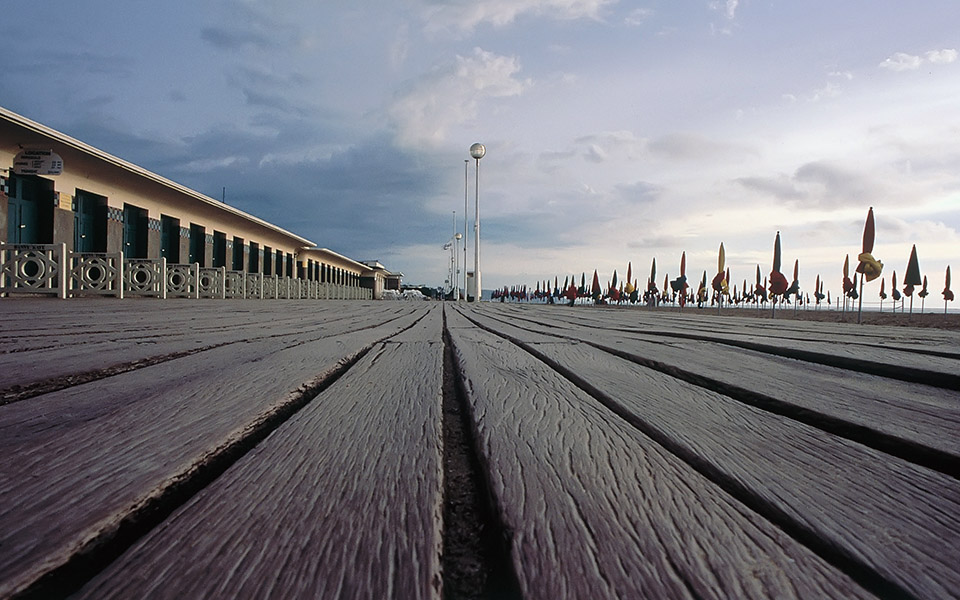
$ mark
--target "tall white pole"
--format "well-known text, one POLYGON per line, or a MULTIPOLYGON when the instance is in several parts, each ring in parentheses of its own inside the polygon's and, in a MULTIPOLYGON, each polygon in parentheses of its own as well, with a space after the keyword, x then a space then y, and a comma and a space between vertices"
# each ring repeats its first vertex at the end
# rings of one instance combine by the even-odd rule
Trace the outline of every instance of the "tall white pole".
POLYGON ((458 264, 459 242, 457 238, 456 223, 456 211, 453 211, 453 239, 454 243, 453 254, 453 271, 451 279, 453 286, 453 300, 455 301, 459 300, 459 271, 458 264))
POLYGON ((475 302, 479 302, 482 295, 480 256, 480 224, 479 201, 479 167, 480 159, 484 157, 485 153, 485 148, 483 144, 475 143, 470 148, 470 154, 475 159, 476 163, 475 200, 475 268, 474 272, 475 292, 475 302))
POLYGON ((464 158, 465 194, 464 226, 463 243, 464 258, 463 265, 463 276, 465 299, 468 299, 468 283, 467 278, 468 262, 467 258, 468 246, 468 164, 469 160, 464 158))
POLYGON ((479 200, 479 165, 480 161, 478 157, 476 160, 475 201, 475 268, 474 272, 475 292, 475 302, 479 302, 482 295, 480 259, 480 223, 479 200))

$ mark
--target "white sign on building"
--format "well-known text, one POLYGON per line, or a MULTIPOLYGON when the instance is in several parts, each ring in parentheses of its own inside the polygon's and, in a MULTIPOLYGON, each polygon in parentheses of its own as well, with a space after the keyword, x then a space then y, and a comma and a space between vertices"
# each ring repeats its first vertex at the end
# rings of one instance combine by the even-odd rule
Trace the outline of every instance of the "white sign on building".
POLYGON ((62 174, 63 164, 62 158, 56 153, 51 150, 26 149, 20 151, 15 157, 13 165, 13 172, 19 175, 58 175, 62 174))

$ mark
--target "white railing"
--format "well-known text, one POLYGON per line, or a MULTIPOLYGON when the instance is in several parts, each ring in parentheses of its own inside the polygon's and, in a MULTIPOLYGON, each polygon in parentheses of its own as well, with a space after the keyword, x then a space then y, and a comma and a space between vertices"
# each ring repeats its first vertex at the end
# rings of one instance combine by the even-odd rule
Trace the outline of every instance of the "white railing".
POLYGON ((263 292, 262 299, 278 299, 278 281, 276 276, 265 276, 263 278, 263 292))
POLYGON ((198 272, 198 296, 202 298, 213 298, 222 299, 226 298, 225 289, 225 267, 199 267, 198 272))
POLYGON ((165 257, 158 259, 125 259, 123 277, 125 293, 130 296, 158 297, 163 299, 167 297, 166 275, 167 265, 165 257))
POLYGON ((124 291, 124 264, 123 253, 79 253, 69 252, 70 278, 68 292, 71 296, 90 295, 111 295, 123 299, 124 291))
POLYGON ((224 277, 225 297, 232 299, 240 298, 241 299, 246 297, 246 279, 244 271, 225 271, 224 277))
POLYGON ((0 242, 0 293, 28 293, 53 294, 66 299, 67 291, 68 257, 65 244, 11 245, 0 242))
POLYGON ((245 273, 245 282, 246 298, 261 299, 263 298, 263 279, 262 274, 256 273, 245 273))
POLYGON ((199 275, 199 264, 196 263, 192 264, 167 264, 166 277, 167 297, 192 298, 199 298, 199 289, 198 285, 199 275))
POLYGON ((224 267, 204 268, 196 264, 167 263, 166 259, 125 259, 122 253, 77 253, 68 251, 65 244, 7 244, 0 241, 0 295, 21 294, 49 294, 63 298, 87 295, 101 295, 168 298, 265 299, 372 300, 372 290, 363 288, 276 275, 270 276, 240 271, 227 271, 224 267))

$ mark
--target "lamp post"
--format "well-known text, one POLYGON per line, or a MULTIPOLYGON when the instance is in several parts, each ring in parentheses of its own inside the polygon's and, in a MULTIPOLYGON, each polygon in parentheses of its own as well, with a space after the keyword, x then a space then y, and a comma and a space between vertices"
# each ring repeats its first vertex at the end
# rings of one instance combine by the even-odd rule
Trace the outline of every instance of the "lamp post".
POLYGON ((479 143, 474 143, 470 148, 470 155, 475 159, 476 163, 475 200, 475 265, 474 272, 475 294, 475 302, 479 302, 482 294, 480 259, 480 224, 479 201, 479 160, 485 156, 485 148, 483 144, 479 143))
MULTIPOLYGON (((445 297, 446 288, 447 284, 455 283, 453 280, 455 267, 454 264, 456 249, 453 237, 451 240, 444 244, 443 249, 452 251, 448 263, 448 276, 445 280, 443 289, 444 293, 441 297, 445 297)), ((451 284, 451 290, 453 287, 451 284)))
POLYGON ((468 285, 467 278, 468 262, 467 258, 468 236, 468 167, 469 159, 464 159, 464 167, 465 185, 464 189, 465 191, 464 200, 465 204, 464 217, 464 227, 463 240, 464 250, 463 271, 464 278, 463 281, 464 285, 465 301, 468 297, 468 285))
POLYGON ((456 211, 453 211, 453 224, 452 228, 453 234, 453 249, 451 271, 452 290, 454 293, 452 297, 454 301, 458 300, 458 294, 457 292, 459 284, 458 279, 458 267, 457 269, 459 247, 458 243, 459 237, 457 234, 456 217, 456 211))
POLYGON ((462 236, 459 232, 454 234, 454 275, 453 279, 454 283, 454 300, 459 302, 459 274, 460 270, 458 257, 459 253, 459 242, 462 236))

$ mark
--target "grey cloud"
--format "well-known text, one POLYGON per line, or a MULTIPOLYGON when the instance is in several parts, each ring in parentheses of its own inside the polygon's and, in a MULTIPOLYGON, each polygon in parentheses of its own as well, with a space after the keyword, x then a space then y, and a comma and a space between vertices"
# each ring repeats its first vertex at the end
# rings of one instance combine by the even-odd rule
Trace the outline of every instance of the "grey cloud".
POLYGON ((298 44, 301 38, 294 25, 287 25, 278 19, 277 12, 273 12, 270 7, 262 8, 263 4, 234 0, 227 0, 228 7, 226 19, 230 24, 225 26, 220 23, 201 28, 201 39, 221 50, 237 50, 247 48, 262 50, 298 44))
POLYGON ((249 46, 261 49, 276 47, 276 43, 271 37, 263 33, 247 30, 232 30, 220 27, 206 27, 201 30, 201 39, 222 50, 234 50, 249 46))
MULTIPOLYGON (((673 248, 682 246, 686 240, 679 236, 652 236, 650 237, 641 237, 633 241, 627 243, 627 247, 631 249, 648 249, 673 248)), ((660 271, 662 276, 663 271, 660 271)))
POLYGON ((597 224, 612 220, 610 216, 599 214, 589 206, 573 207, 568 210, 559 209, 538 211, 508 215, 483 217, 483 239, 495 243, 506 243, 533 250, 544 248, 569 248, 590 245, 592 241, 584 232, 597 224))
POLYGON ((794 175, 794 180, 801 184, 808 184, 814 187, 812 198, 825 208, 833 206, 858 205, 870 202, 882 194, 882 190, 876 185, 860 174, 850 171, 829 163, 823 161, 808 163, 800 167, 794 175))
POLYGON ((227 80, 229 84, 239 89, 248 105, 291 113, 301 116, 305 116, 312 112, 309 106, 291 101, 290 98, 296 98, 297 94, 291 94, 290 91, 303 88, 308 82, 308 78, 298 73, 283 74, 245 67, 241 67, 229 76, 227 80))
POLYGON ((696 134, 682 133, 675 133, 666 135, 650 141, 646 147, 652 154, 675 160, 711 160, 728 159, 732 157, 740 157, 757 154, 755 150, 742 145, 715 141, 696 134))
POLYGON ((612 131, 582 136, 575 139, 573 143, 586 148, 581 151, 584 159, 591 162, 598 163, 605 162, 611 156, 634 158, 643 153, 644 141, 635 137, 631 131, 612 131))
POLYGON ((648 204, 657 200, 663 192, 663 188, 655 184, 647 182, 638 182, 633 184, 617 186, 617 191, 622 199, 629 204, 648 204))
POLYGON ((756 191, 762 194, 769 195, 782 200, 798 200, 807 196, 796 188, 791 178, 784 175, 780 175, 776 177, 747 177, 736 179, 735 182, 746 188, 756 191))
POLYGON ((114 78, 128 78, 135 74, 135 68, 131 59, 121 56, 99 54, 86 51, 71 52, 59 51, 52 52, 32 54, 28 57, 13 60, 5 66, 5 73, 10 74, 25 74, 34 75, 41 73, 54 76, 58 74, 71 75, 104 75, 114 78))
POLYGON ((245 87, 240 90, 246 103, 251 106, 273 109, 283 112, 290 112, 305 115, 306 111, 289 100, 287 96, 281 93, 273 93, 265 92, 255 88, 245 87))
MULTIPOLYGON (((448 223, 449 215, 438 216, 426 209, 425 200, 446 193, 451 186, 436 175, 445 172, 445 158, 398 150, 385 138, 370 138, 333 152, 345 135, 337 115, 324 115, 314 119, 297 119, 265 112, 257 117, 257 130, 225 125, 187 138, 172 141, 132 135, 124 128, 93 118, 59 127, 63 132, 218 200, 225 186, 227 203, 345 255, 363 258, 394 248, 433 239, 448 223), (283 160, 265 161, 264 157, 272 153, 283 156, 283 160), (316 150, 321 143, 328 149, 316 150)), ((456 187, 463 186, 458 173, 456 187)))
POLYGON ((817 161, 804 164, 798 168, 792 176, 781 174, 774 177, 747 177, 733 180, 743 187, 782 202, 788 202, 803 207, 822 209, 829 209, 850 206, 868 205, 886 196, 882 187, 863 174, 845 168, 827 161, 817 161))
POLYGON ((302 86, 308 82, 308 78, 299 73, 292 73, 286 74, 275 71, 270 71, 248 67, 241 67, 227 78, 229 82, 240 87, 283 87, 302 86))
POLYGON ((562 172, 565 168, 565 162, 576 156, 575 152, 571 150, 569 151, 552 151, 542 152, 538 157, 537 166, 540 171, 546 174, 556 174, 562 172))
POLYGON ((594 144, 590 144, 584 154, 584 158, 590 162, 599 163, 603 162, 607 159, 607 155, 601 148, 594 144))

